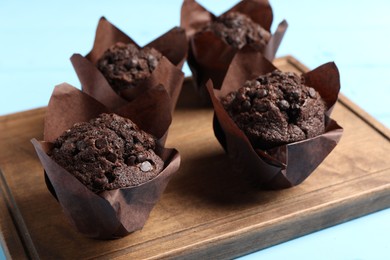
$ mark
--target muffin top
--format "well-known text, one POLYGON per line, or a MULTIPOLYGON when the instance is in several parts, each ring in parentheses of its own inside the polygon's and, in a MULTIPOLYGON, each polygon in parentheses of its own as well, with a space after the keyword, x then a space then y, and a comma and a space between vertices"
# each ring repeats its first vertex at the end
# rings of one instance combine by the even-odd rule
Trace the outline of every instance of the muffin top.
POLYGON ((313 88, 306 86, 303 78, 296 74, 291 72, 282 72, 277 70, 252 80, 245 81, 245 84, 236 91, 229 94, 220 101, 230 116, 238 126, 247 136, 255 148, 263 149, 267 149, 284 144, 298 141, 313 137, 322 134, 325 130, 325 118, 326 106, 323 100, 317 91, 313 88))
POLYGON ((124 89, 133 87, 141 81, 149 77, 158 64, 162 56, 162 54, 153 48, 146 47, 142 49, 138 49, 134 44, 126 44, 119 42, 109 48, 97 62, 97 67, 102 73, 115 91, 119 92, 124 89))
POLYGON ((126 119, 114 114, 101 114, 99 117, 92 119, 88 122, 77 123, 55 140, 54 147, 49 154, 51 158, 73 175, 81 182, 94 192, 99 192, 105 190, 111 190, 126 187, 137 186, 155 177, 163 168, 164 163, 160 157, 155 154, 156 140, 153 136, 139 129, 130 119, 126 119))
POLYGON ((230 12, 222 15, 218 17, 212 22, 203 29, 203 31, 212 31, 225 42, 229 45, 237 49, 241 49, 243 47, 248 44, 257 50, 263 50, 270 38, 270 33, 258 24, 252 21, 250 17, 244 14, 237 12, 230 12))

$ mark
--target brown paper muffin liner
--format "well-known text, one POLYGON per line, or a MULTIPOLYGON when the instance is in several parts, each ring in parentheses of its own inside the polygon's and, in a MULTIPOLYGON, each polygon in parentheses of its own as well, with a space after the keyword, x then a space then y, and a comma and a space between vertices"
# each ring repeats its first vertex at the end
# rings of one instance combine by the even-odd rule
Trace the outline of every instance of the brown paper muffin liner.
POLYGON ((337 100, 340 87, 339 73, 335 64, 331 62, 323 65, 309 72, 302 75, 305 79, 305 84, 317 90, 325 102, 327 107, 325 129, 324 134, 308 139, 283 145, 268 150, 254 149, 244 133, 234 122, 223 107, 220 100, 229 93, 240 88, 246 80, 250 80, 277 69, 258 52, 246 47, 239 51, 232 60, 220 90, 214 89, 211 80, 206 84, 215 111, 213 125, 216 137, 231 159, 235 161, 238 168, 244 176, 252 180, 254 184, 263 188, 276 189, 288 188, 302 183, 319 165, 335 147, 341 138, 343 129, 333 120, 329 116, 337 100))
POLYGON ((113 25, 103 17, 99 21, 92 50, 84 57, 79 54, 75 54, 71 57, 71 61, 81 83, 83 91, 92 96, 104 104, 109 107, 116 106, 118 98, 114 96, 119 96, 128 101, 132 100, 138 95, 147 89, 152 88, 160 84, 164 86, 171 97, 172 101, 172 111, 174 110, 182 85, 184 78, 184 74, 181 70, 187 54, 187 45, 185 33, 183 29, 176 27, 148 44, 144 47, 152 47, 162 53, 163 55, 156 68, 148 78, 142 81, 134 87, 117 93, 113 90, 101 72, 97 69, 96 65, 98 60, 108 48, 118 42, 128 43, 132 43, 141 49, 133 40, 113 25), (106 85, 104 90, 98 89, 97 86, 106 85), (107 90, 106 86, 110 86, 111 90, 107 90))
MULTIPOLYGON (((209 78, 213 81, 214 88, 219 89, 221 85, 231 60, 238 50, 230 46, 212 32, 208 31, 200 32, 203 27, 216 19, 216 16, 210 12, 193 0, 184 0, 181 10, 181 26, 186 29, 186 33, 189 41, 189 48, 187 61, 192 73, 197 87, 202 97, 206 93, 206 99, 209 97, 204 86, 209 78)), ((267 0, 243 0, 224 13, 237 12, 245 14, 269 32, 273 18, 273 13, 270 5, 267 0)), ((288 25, 284 19, 278 26, 275 33, 271 34, 271 38, 262 53, 268 60, 273 60, 284 35, 288 25)))
POLYGON ((161 104, 168 104, 170 97, 162 86, 146 91, 135 100, 115 109, 110 109, 83 92, 67 84, 61 84, 55 88, 50 100, 45 118, 44 133, 44 141, 31 140, 45 171, 45 178, 48 189, 58 201, 71 225, 78 231, 88 237, 102 239, 111 239, 123 237, 143 227, 151 211, 163 192, 173 174, 178 170, 180 163, 180 154, 174 149, 168 149, 158 145, 155 152, 164 160, 164 168, 155 178, 138 186, 106 191, 97 194, 91 191, 71 174, 50 158, 47 154, 52 148, 52 142, 66 130, 78 122, 88 121, 102 113, 114 113, 132 120, 143 130, 159 138, 164 136, 171 122, 171 117, 168 106, 161 104), (155 102, 166 98, 167 102, 155 102), (146 105, 148 109, 141 107, 146 105))

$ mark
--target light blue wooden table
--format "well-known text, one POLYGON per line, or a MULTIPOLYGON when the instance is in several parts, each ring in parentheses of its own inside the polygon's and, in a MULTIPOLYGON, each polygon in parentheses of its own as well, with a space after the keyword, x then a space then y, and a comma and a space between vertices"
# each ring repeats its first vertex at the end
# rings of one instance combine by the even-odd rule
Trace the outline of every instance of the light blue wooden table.
MULTIPOLYGON (((159 1, 155 0, 134 1, 70 0, 59 3, 45 0, 31 1, 20 1, 0 0, 0 115, 26 110, 46 105, 55 85, 66 82, 79 87, 79 82, 68 58, 75 52, 86 54, 91 48, 97 22, 100 16, 104 16, 143 45, 179 23, 180 0, 159 1)), ((341 92, 386 126, 390 128, 390 21, 389 17, 390 0, 354 1, 321 0, 317 1, 302 0, 290 1, 271 1, 275 16, 273 27, 284 18, 289 22, 289 28, 277 56, 292 55, 312 69, 328 61, 335 61, 340 70, 342 87, 341 92)), ((382 211, 275 246, 246 256, 241 259, 390 259, 390 209, 382 211)), ((217 1, 198 1, 214 13, 219 14, 237 2, 233 0, 217 1)), ((0 249, 0 260, 5 257, 0 249)), ((186 74, 190 75, 189 69, 185 67, 186 74)))

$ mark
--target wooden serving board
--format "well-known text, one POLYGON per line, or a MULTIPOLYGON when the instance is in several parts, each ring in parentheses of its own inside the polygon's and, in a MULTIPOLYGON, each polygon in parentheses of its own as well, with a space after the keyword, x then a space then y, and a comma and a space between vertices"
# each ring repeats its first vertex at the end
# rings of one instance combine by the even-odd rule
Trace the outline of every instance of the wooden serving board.
MULTIPOLYGON (((212 126, 213 111, 209 108, 198 105, 191 81, 186 80, 168 137, 167 146, 177 148, 183 157, 180 171, 174 176, 160 200, 152 211, 150 217, 143 229, 119 240, 103 241, 86 238, 74 231, 66 220, 59 205, 50 194, 44 183, 43 170, 30 142, 31 138, 42 139, 44 108, 37 109, 0 117, 0 165, 1 171, 0 188, 0 241, 5 245, 6 255, 16 259, 32 258, 51 259, 82 259, 86 258, 121 259, 194 258, 231 258, 274 245, 390 206, 390 131, 377 122, 341 94, 332 116, 344 129, 344 134, 338 146, 304 183, 296 187, 279 191, 262 191, 253 187, 231 170, 233 166, 214 137, 212 126)), ((275 60, 275 66, 287 71, 303 72, 308 70, 291 56, 275 60)))

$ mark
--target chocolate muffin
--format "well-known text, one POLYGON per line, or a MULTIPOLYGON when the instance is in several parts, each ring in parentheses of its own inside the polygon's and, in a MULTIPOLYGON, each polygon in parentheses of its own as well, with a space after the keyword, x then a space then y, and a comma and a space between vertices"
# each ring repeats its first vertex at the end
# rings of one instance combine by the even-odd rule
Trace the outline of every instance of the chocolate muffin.
POLYGON ((124 89, 133 87, 143 80, 149 77, 158 64, 162 56, 162 54, 153 48, 146 47, 142 49, 138 49, 134 44, 126 44, 119 42, 109 48, 97 62, 97 67, 102 73, 112 87, 117 93, 124 89))
POLYGON ((126 119, 114 114, 101 114, 100 116, 87 122, 78 123, 68 130, 55 140, 54 147, 49 155, 61 166, 63 167, 91 190, 97 192, 127 187, 137 186, 152 179, 162 171, 164 162, 154 151, 156 144, 156 139, 149 134, 139 129, 130 119, 126 119))
POLYGON ((326 106, 318 92, 314 89, 305 85, 303 78, 294 73, 276 70, 253 80, 246 81, 244 85, 235 92, 231 92, 221 100, 222 104, 228 113, 238 126, 247 136, 255 148, 263 149, 267 149, 284 144, 298 141, 313 137, 324 133, 325 129, 325 118, 326 106))
POLYGON ((225 42, 236 49, 240 49, 248 44, 257 50, 262 51, 268 42, 270 38, 270 33, 258 24, 252 21, 251 18, 244 14, 236 12, 229 12, 218 17, 211 23, 202 30, 205 31, 212 31, 225 42))

